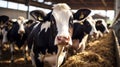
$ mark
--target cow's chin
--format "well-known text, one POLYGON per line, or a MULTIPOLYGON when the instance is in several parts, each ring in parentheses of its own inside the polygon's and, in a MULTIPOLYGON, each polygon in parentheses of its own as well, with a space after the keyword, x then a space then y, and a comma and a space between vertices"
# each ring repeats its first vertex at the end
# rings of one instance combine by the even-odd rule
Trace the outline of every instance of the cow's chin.
POLYGON ((58 45, 62 45, 65 46, 70 44, 67 42, 59 42, 58 45))

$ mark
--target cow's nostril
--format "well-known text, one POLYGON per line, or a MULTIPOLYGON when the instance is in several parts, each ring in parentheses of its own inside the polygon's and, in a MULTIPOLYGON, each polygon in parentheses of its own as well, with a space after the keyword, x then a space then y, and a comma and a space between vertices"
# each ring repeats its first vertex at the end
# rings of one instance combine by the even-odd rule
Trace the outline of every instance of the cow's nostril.
POLYGON ((97 33, 95 32, 93 32, 93 35, 97 35, 97 33))
POLYGON ((69 37, 61 36, 57 36, 57 40, 60 41, 67 41, 71 39, 69 37))
POLYGON ((62 40, 62 37, 61 36, 57 36, 57 40, 60 40, 58 41, 62 40))

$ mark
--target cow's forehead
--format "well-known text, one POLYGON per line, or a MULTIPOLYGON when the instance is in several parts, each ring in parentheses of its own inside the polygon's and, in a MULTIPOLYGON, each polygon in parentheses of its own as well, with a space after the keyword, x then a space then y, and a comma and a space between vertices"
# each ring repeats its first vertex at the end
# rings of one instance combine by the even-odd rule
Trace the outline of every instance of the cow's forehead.
POLYGON ((69 10, 64 10, 66 11, 62 10, 60 11, 53 11, 52 15, 56 18, 58 17, 59 18, 70 18, 68 17, 72 16, 72 12, 69 10))
POLYGON ((73 15, 72 14, 72 13, 69 6, 67 4, 61 3, 60 4, 54 5, 53 9, 53 13, 52 13, 54 17, 63 18, 67 17, 65 18, 67 18, 73 15))
POLYGON ((60 4, 57 4, 52 7, 54 11, 55 10, 70 10, 71 9, 67 4, 63 3, 58 3, 60 4))

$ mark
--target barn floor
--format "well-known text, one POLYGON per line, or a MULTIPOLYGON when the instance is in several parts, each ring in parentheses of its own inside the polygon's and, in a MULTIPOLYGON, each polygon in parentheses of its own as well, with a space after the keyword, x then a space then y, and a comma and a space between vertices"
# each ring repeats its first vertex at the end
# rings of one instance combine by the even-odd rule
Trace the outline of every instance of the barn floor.
POLYGON ((10 53, 10 49, 7 47, 10 45, 5 45, 4 47, 2 56, 0 58, 0 67, 33 67, 31 61, 30 62, 30 57, 28 57, 28 62, 25 62, 23 57, 23 53, 22 50, 18 50, 17 46, 16 48, 15 46, 15 57, 14 55, 15 60, 14 63, 11 64, 10 61, 11 54, 10 53))
MULTIPOLYGON (((70 57, 69 57, 61 67, 117 67, 116 64, 117 66, 116 62, 115 49, 114 50, 115 46, 114 48, 115 43, 113 35, 113 34, 110 30, 110 33, 106 35, 104 35, 104 37, 97 39, 99 40, 91 41, 89 42, 85 51, 80 53, 77 53, 77 54, 70 57)), ((32 65, 29 56, 28 59, 29 59, 27 63, 25 63, 22 55, 22 51, 20 50, 19 52, 16 48, 15 55, 15 63, 11 64, 10 63, 10 49, 7 47, 6 46, 3 50, 3 54, 1 58, 0 59, 0 67, 32 67, 32 65)))

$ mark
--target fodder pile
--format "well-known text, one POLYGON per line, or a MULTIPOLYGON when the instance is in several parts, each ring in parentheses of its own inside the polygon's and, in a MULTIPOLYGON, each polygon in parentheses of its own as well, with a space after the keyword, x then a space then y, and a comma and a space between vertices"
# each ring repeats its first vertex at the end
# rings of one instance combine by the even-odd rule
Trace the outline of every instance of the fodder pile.
POLYGON ((86 46, 86 50, 83 52, 77 53, 77 54, 70 57, 69 57, 61 67, 116 67, 117 63, 116 65, 115 54, 115 42, 114 37, 112 32, 111 30, 109 34, 105 34, 104 37, 102 37, 97 40, 89 42, 87 48, 86 46))

